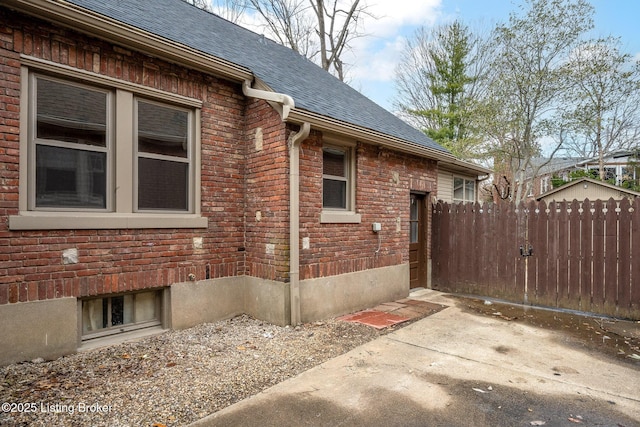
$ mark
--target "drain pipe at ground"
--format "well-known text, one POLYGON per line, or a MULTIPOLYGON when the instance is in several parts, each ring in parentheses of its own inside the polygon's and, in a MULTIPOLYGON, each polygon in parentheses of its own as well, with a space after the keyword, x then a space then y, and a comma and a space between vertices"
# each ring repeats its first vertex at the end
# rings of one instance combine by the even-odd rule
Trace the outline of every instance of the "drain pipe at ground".
POLYGON ((310 123, 304 122, 301 126, 299 131, 291 135, 289 139, 290 177, 289 181, 290 191, 290 237, 289 241, 290 253, 290 270, 289 274, 290 284, 290 308, 291 312, 290 317, 292 326, 296 326, 301 322, 300 303, 299 274, 299 258, 300 254, 299 245, 299 222, 300 218, 299 201, 299 193, 300 177, 299 173, 300 145, 310 134, 310 123))

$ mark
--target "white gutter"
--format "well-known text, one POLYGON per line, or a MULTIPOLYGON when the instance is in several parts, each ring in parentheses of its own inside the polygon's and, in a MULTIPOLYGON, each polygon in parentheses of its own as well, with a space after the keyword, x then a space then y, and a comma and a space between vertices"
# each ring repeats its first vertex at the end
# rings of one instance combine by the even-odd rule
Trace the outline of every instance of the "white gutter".
POLYGON ((432 148, 373 130, 360 126, 338 120, 329 118, 313 112, 298 109, 291 112, 289 121, 299 123, 308 122, 313 126, 326 131, 337 133, 368 143, 385 147, 397 151, 416 155, 440 161, 455 162, 457 159, 450 153, 445 151, 432 148))

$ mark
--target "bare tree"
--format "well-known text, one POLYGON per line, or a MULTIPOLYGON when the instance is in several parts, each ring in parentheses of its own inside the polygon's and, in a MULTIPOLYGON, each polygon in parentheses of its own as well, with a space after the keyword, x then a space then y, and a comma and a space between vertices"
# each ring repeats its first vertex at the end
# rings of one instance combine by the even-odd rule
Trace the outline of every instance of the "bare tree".
POLYGON ((496 158, 502 161, 514 183, 513 200, 519 204, 531 191, 531 181, 525 178, 529 175, 536 174, 541 165, 532 161, 540 155, 542 141, 546 140, 552 144, 551 156, 559 149, 566 137, 566 132, 558 118, 561 97, 570 88, 568 76, 563 65, 584 34, 593 27, 593 7, 585 0, 527 0, 522 16, 512 13, 507 25, 498 25, 495 32, 496 48, 495 60, 492 66, 494 73, 486 108, 489 114, 485 119, 485 130, 492 140, 496 158), (550 139, 555 136, 555 143, 550 139))
POLYGON ((310 13, 311 5, 299 0, 247 0, 250 7, 258 13, 269 36, 281 44, 289 47, 295 51, 307 57, 313 56, 317 50, 317 41, 314 36, 315 30, 315 23, 310 13))
POLYGON ((599 161, 599 171, 600 179, 605 179, 604 159, 611 151, 632 149, 638 142, 640 134, 640 63, 631 60, 631 55, 621 53, 619 49, 619 39, 609 38, 586 42, 573 52, 567 64, 575 83, 567 98, 570 108, 564 118, 572 127, 574 138, 569 148, 574 150, 586 157, 597 157, 599 161))
POLYGON ((207 0, 182 0, 185 1, 185 2, 204 10, 210 11, 210 2, 207 0))
POLYGON ((210 10, 217 15, 222 17, 231 22, 238 23, 241 18, 244 14, 247 8, 247 0, 211 0, 211 6, 210 10))
POLYGON ((351 43, 355 38, 363 36, 362 27, 362 22, 365 17, 372 17, 366 5, 360 0, 248 0, 252 8, 256 10, 263 19, 272 36, 280 43, 291 48, 317 63, 324 69, 336 75, 340 80, 344 81, 346 77, 345 65, 342 59, 345 49, 349 49, 351 43))

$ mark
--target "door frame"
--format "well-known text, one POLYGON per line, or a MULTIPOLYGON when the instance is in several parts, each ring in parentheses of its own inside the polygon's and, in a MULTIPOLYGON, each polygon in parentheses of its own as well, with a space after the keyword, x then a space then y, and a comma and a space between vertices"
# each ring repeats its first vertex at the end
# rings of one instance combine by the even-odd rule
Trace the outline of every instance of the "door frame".
POLYGON ((429 200, 428 193, 410 191, 409 210, 409 267, 410 271, 409 284, 410 289, 421 287, 428 288, 428 216, 427 201, 429 200))

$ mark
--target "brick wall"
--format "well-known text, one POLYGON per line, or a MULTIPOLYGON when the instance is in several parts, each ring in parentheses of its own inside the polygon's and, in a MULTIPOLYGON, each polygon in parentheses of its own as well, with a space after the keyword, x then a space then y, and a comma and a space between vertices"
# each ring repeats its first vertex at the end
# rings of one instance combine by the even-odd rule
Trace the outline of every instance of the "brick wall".
POLYGON ((289 132, 276 111, 263 101, 253 100, 248 103, 247 116, 246 193, 246 258, 248 275, 272 280, 287 281, 289 269, 289 185, 288 148, 286 141, 289 132))
POLYGON ((238 250, 244 246, 244 124, 245 102, 239 86, 84 36, 4 9, 0 9, 0 304, 48 299, 66 296, 86 296, 163 286, 186 280, 189 273, 193 273, 200 279, 244 274, 244 253, 238 250), (166 229, 43 231, 8 231, 8 216, 18 214, 19 154, 19 119, 20 84, 20 53, 173 93, 202 100, 202 215, 209 219, 209 229, 166 229), (76 248, 78 256, 78 264, 64 264, 63 251, 76 248), (203 248, 194 248, 193 237, 203 238, 203 248))
POLYGON ((409 213, 410 191, 430 192, 434 195, 436 190, 437 168, 436 163, 425 159, 420 159, 383 149, 364 143, 359 143, 356 150, 356 212, 361 214, 361 224, 321 224, 319 219, 322 208, 322 135, 314 133, 301 146, 301 221, 300 238, 308 238, 310 249, 301 249, 301 280, 406 263, 409 259, 409 213), (372 230, 372 222, 381 222, 380 247, 378 253, 378 237, 372 230))
MULTIPOLYGON (((245 275, 288 282, 289 232, 289 187, 287 138, 296 127, 282 123, 277 113, 264 101, 245 99, 238 84, 218 79, 115 46, 0 8, 0 196, 0 304, 72 296, 81 297, 164 286, 183 281, 192 273, 199 279, 245 275), (20 53, 173 93, 202 100, 201 157, 201 212, 208 220, 208 229, 25 231, 8 231, 8 216, 18 214, 19 152, 20 53), (78 264, 66 264, 62 256, 67 249, 77 249, 78 264), (203 238, 203 248, 195 248, 194 237, 203 238)), ((437 170, 434 162, 377 148, 367 143, 359 143, 356 152, 357 176, 356 209, 362 216, 361 224, 319 224, 322 205, 322 134, 314 131, 301 145, 300 186, 301 226, 300 237, 308 239, 309 249, 301 249, 301 279, 327 276, 408 262, 409 196, 411 190, 435 193, 437 170), (376 253, 379 237, 370 230, 373 222, 382 223, 380 252, 376 253)))

